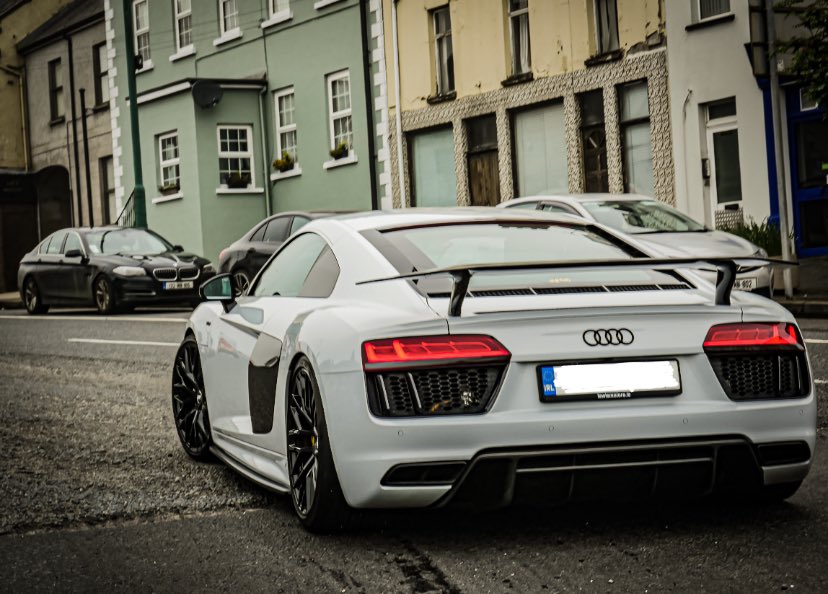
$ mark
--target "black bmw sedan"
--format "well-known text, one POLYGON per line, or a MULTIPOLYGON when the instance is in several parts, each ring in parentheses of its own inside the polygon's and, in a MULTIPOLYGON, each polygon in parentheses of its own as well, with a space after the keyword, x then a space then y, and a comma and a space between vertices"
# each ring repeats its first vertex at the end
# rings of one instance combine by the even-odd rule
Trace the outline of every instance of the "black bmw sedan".
POLYGON ((100 313, 107 314, 131 309, 138 305, 182 303, 195 304, 199 302, 198 286, 216 273, 213 266, 207 259, 185 252, 181 246, 173 245, 157 234, 147 229, 114 227, 63 229, 52 234, 22 258, 18 272, 18 284, 24 305, 30 314, 44 313, 52 306, 78 306, 95 305, 100 313))

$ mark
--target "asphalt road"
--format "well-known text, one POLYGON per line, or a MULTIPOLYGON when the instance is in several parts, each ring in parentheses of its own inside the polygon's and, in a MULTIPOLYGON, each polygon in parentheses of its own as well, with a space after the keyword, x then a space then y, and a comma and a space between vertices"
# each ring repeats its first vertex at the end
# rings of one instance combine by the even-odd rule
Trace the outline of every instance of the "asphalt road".
POLYGON ((703 503, 597 504, 547 509, 512 509, 495 513, 398 512, 369 515, 353 533, 322 537, 306 534, 293 517, 289 499, 258 489, 219 464, 195 464, 183 453, 173 431, 168 399, 171 358, 184 330, 185 311, 147 312, 105 320, 87 311, 31 318, 20 312, 0 311, 0 591, 106 590, 119 589, 148 591, 233 590, 363 592, 625 592, 698 591, 719 592, 828 591, 828 462, 824 455, 828 434, 828 320, 802 320, 808 344, 820 396, 820 435, 814 469, 802 488, 788 503, 772 506, 703 503))

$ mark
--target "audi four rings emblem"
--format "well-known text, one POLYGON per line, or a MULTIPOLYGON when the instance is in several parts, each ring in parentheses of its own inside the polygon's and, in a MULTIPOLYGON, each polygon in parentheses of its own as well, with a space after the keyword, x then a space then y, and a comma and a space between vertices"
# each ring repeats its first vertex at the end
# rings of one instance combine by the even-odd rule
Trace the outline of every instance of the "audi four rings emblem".
POLYGON ((606 329, 588 330, 584 332, 582 336, 585 343, 591 347, 600 346, 623 345, 630 345, 634 340, 634 336, 632 332, 624 327, 620 329, 606 329))

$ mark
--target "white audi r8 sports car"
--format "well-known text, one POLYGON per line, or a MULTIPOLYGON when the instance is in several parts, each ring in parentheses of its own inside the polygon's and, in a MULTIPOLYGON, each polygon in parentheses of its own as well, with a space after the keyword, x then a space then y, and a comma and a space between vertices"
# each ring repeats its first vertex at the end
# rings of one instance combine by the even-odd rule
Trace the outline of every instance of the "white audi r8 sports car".
POLYGON ((521 502, 548 504, 595 497, 703 496, 712 492, 779 501, 793 494, 809 471, 817 432, 815 394, 804 341, 793 317, 786 309, 758 295, 732 291, 737 266, 764 264, 754 260, 653 259, 640 244, 594 222, 528 211, 484 209, 414 210, 364 213, 312 221, 273 255, 242 296, 234 298, 232 277, 220 274, 202 285, 203 302, 192 315, 173 365, 172 404, 177 433, 187 454, 198 459, 213 455, 255 483, 291 495, 297 515, 309 530, 325 531, 346 525, 354 509, 453 506, 495 507, 521 502), (718 284, 708 283, 695 269, 717 270, 718 284))

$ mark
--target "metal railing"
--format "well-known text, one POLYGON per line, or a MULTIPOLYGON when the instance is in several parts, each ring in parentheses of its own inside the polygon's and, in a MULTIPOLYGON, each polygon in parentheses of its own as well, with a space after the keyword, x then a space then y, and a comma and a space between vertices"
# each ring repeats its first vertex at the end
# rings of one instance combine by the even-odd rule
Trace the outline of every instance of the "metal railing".
POLYGON ((134 193, 134 191, 129 197, 115 222, 116 225, 126 227, 135 227, 134 193))

